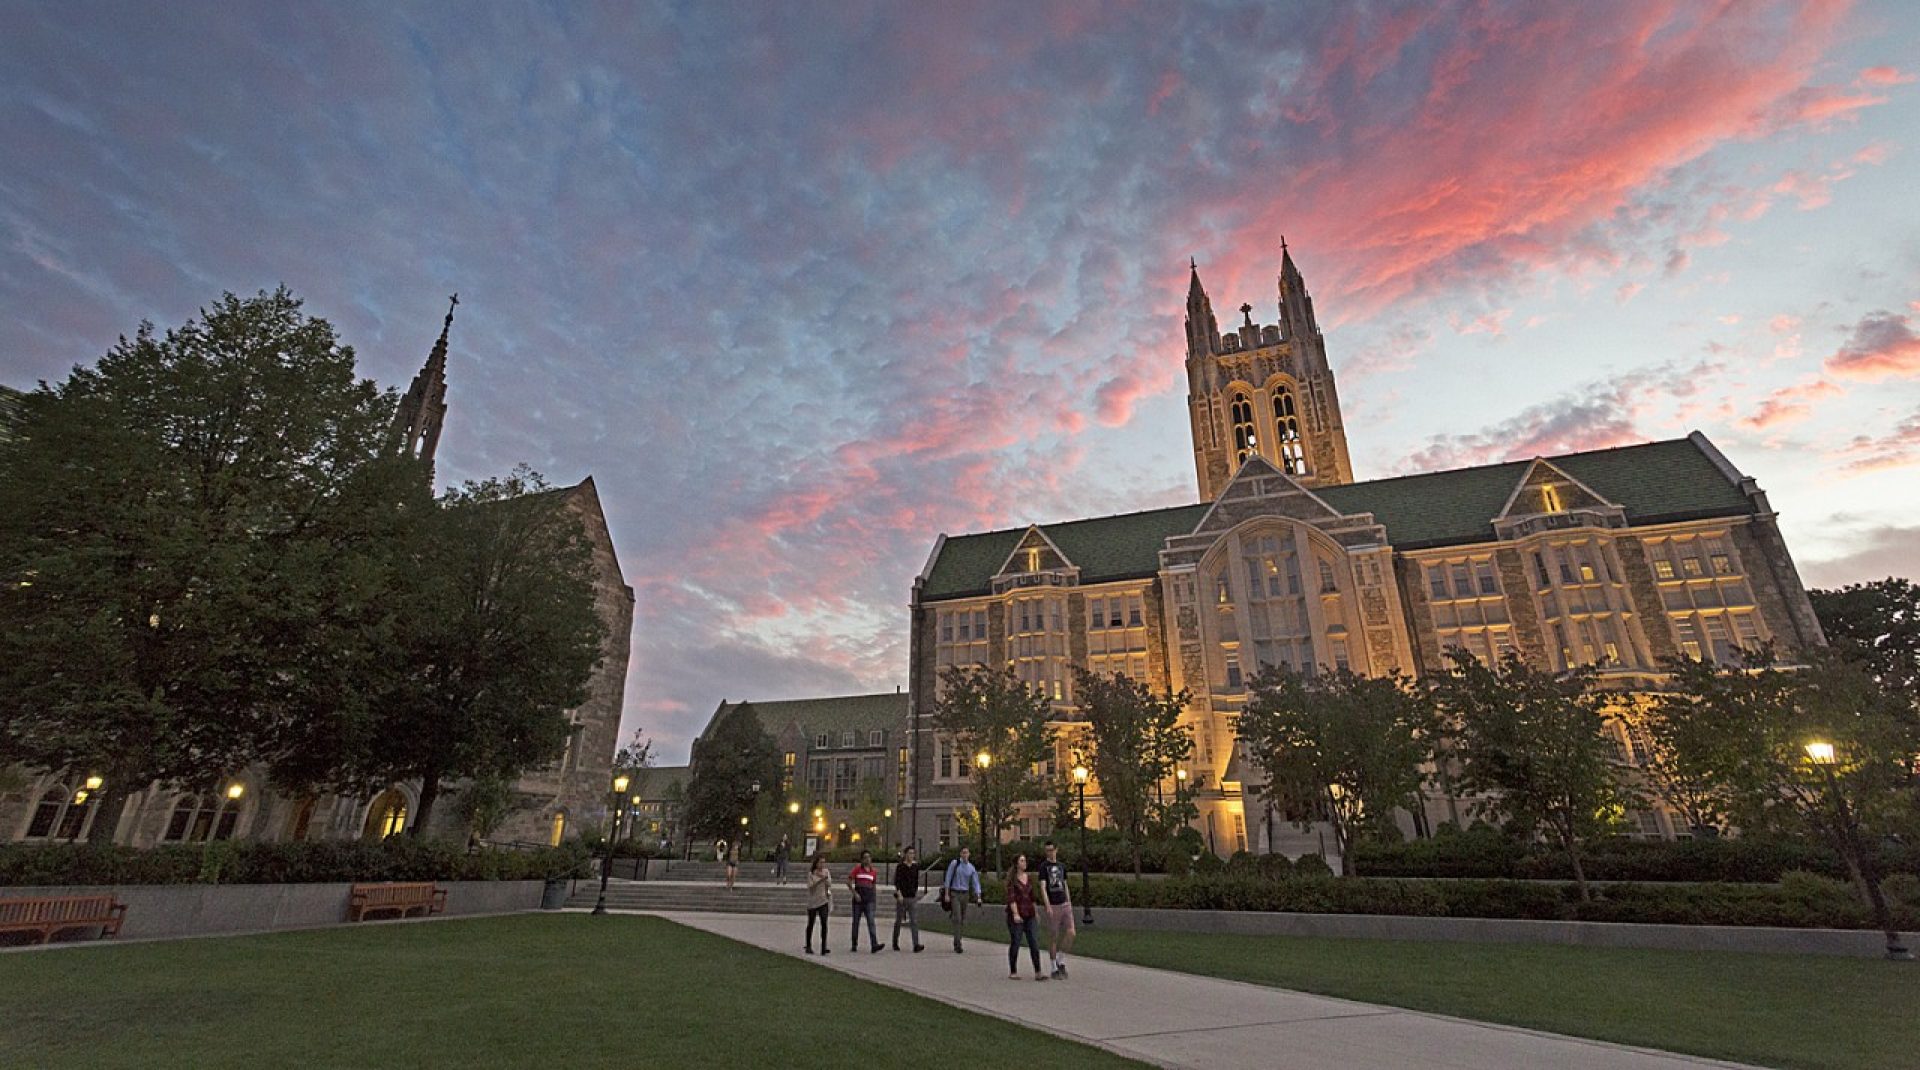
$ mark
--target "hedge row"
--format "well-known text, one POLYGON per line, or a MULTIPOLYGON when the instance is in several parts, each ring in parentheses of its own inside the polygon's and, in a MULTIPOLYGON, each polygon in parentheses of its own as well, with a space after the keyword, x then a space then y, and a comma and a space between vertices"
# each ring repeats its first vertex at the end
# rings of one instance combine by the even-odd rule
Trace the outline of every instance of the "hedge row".
MULTIPOLYGON (((1605 840, 1582 846, 1583 869, 1589 880, 1646 882, 1693 881, 1774 882, 1787 872, 1802 871, 1843 879, 1849 875, 1839 855, 1819 845, 1803 841, 1755 838, 1703 839, 1670 842, 1605 840)), ((1571 880, 1571 867, 1563 853, 1543 845, 1520 843, 1488 830, 1389 845, 1359 845, 1354 852, 1355 871, 1362 876, 1488 878, 1571 880)), ((1879 849, 1882 872, 1920 875, 1920 848, 1889 844, 1879 849)))
MULTIPOLYGON (((1463 879, 1448 880, 1302 877, 1279 880, 1232 876, 1175 878, 1162 881, 1097 880, 1092 887, 1093 906, 1443 917, 1855 929, 1873 929, 1873 920, 1849 884, 1813 874, 1792 873, 1779 885, 1699 884, 1620 884, 1595 887, 1592 902, 1581 902, 1574 885, 1534 881, 1463 879)), ((1884 882, 1899 925, 1910 930, 1920 929, 1920 878, 1902 875, 1884 882)), ((989 902, 1003 901, 1000 881, 989 880, 985 889, 989 902)))
POLYGON ((430 880, 526 880, 586 875, 587 851, 577 843, 531 851, 483 850, 469 853, 460 843, 398 837, 378 842, 338 841, 267 843, 240 841, 141 849, 83 844, 35 845, 0 845, 0 886, 301 883, 430 880))

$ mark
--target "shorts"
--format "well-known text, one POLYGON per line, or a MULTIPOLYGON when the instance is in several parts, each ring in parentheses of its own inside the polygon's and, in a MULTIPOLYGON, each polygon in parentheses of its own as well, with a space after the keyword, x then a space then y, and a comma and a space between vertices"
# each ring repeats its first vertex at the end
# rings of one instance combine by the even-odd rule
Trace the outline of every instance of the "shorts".
POLYGON ((1046 908, 1048 912, 1050 927, 1056 931, 1075 932, 1072 903, 1057 904, 1048 904, 1046 908))

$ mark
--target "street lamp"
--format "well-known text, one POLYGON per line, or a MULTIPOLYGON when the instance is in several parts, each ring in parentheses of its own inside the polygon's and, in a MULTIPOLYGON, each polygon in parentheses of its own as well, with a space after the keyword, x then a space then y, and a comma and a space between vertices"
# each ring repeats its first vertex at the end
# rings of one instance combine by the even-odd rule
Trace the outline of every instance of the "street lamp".
POLYGON ((598 897, 592 915, 603 915, 607 913, 606 902, 614 841, 617 837, 620 821, 619 799, 625 794, 630 783, 630 777, 623 773, 613 777, 610 794, 611 825, 603 854, 603 866, 598 897))
POLYGON ((1091 772, 1085 764, 1077 764, 1071 772, 1078 791, 1080 816, 1080 855, 1082 879, 1083 924, 1093 924, 1090 893, 1089 859, 1086 844, 1088 817, 1086 798, 1086 789, 1091 772))
POLYGON ((245 794, 245 788, 243 784, 235 782, 226 789, 226 796, 229 800, 238 801, 245 794))
POLYGON ((1870 903, 1885 935, 1887 958, 1898 961, 1910 961, 1914 956, 1901 942, 1878 882, 1877 861, 1869 855, 1859 840, 1859 832, 1853 813, 1840 789, 1834 769, 1837 763, 1836 747, 1830 741, 1816 740, 1807 743, 1804 749, 1809 761, 1821 772, 1828 797, 1835 810, 1843 851, 1850 856, 1863 880, 1870 903))
MULTIPOLYGON (((980 853, 980 862, 983 866, 986 859, 987 832, 986 827, 987 822, 984 806, 977 804, 977 814, 979 819, 981 848, 980 853)), ((976 754, 975 762, 983 777, 991 765, 992 757, 987 751, 983 750, 976 754)), ((984 799, 985 786, 982 784, 976 789, 984 799)))

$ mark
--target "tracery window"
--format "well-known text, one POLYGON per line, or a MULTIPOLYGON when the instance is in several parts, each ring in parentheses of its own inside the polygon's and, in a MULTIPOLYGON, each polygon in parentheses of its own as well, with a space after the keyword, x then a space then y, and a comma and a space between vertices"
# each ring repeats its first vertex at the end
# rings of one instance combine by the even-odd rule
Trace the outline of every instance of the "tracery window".
POLYGON ((1230 407, 1236 458, 1236 464, 1244 463, 1247 458, 1257 452, 1257 434, 1251 397, 1237 392, 1232 399, 1230 407))
POLYGON ((173 842, 204 842, 208 840, 226 840, 233 836, 239 813, 239 802, 217 794, 202 796, 186 796, 177 801, 162 840, 173 842))
POLYGON ((34 812, 25 835, 26 839, 78 839, 85 828, 93 807, 92 793, 85 791, 75 792, 63 785, 55 784, 43 794, 34 812))
POLYGON ((1306 473, 1303 445, 1293 392, 1285 384, 1276 387, 1272 395, 1276 436, 1282 467, 1287 474, 1302 475, 1306 473))

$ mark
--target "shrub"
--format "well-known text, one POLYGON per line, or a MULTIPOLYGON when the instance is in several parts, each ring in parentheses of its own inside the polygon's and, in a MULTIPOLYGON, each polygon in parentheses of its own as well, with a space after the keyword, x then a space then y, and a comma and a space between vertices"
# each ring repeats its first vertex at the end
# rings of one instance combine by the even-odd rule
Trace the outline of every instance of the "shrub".
POLYGON ((413 880, 516 880, 584 876, 589 855, 580 842, 532 851, 468 850, 455 841, 395 837, 380 842, 326 841, 275 843, 228 841, 199 845, 172 845, 148 849, 82 844, 0 844, 0 886, 185 884, 192 883, 246 884, 413 880))
POLYGON ((1260 857, 1258 861, 1258 872, 1264 878, 1270 880, 1283 880, 1296 874, 1293 862, 1285 854, 1270 853, 1260 857))
MULTIPOLYGON (((1731 839, 1703 838, 1671 842, 1618 839, 1601 840, 1582 846, 1583 867, 1589 880, 1649 882, 1675 881, 1774 882, 1785 872, 1799 870, 1835 878, 1849 876, 1841 859, 1819 843, 1775 837, 1754 836, 1731 839)), ((1394 845, 1360 844, 1353 849, 1356 872, 1363 876, 1512 878, 1550 880, 1571 880, 1571 868, 1563 854, 1545 845, 1519 842, 1482 825, 1466 832, 1445 831, 1431 839, 1394 845)), ((1879 850, 1882 872, 1920 875, 1920 849, 1906 845, 1884 845, 1879 850)))
POLYGON ((1293 876, 1302 878, 1329 877, 1333 876, 1332 868, 1323 856, 1316 854, 1305 854, 1293 861, 1291 871, 1293 876))

